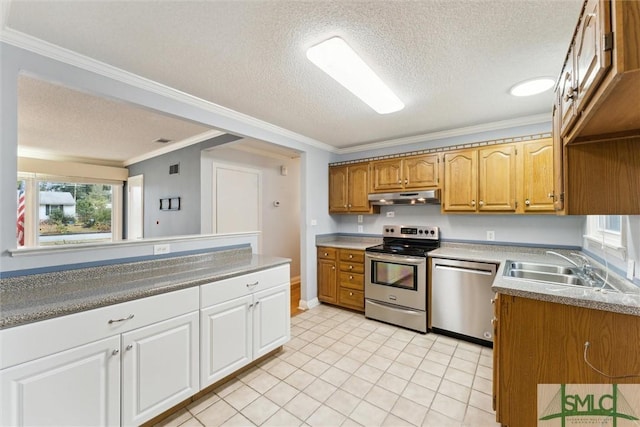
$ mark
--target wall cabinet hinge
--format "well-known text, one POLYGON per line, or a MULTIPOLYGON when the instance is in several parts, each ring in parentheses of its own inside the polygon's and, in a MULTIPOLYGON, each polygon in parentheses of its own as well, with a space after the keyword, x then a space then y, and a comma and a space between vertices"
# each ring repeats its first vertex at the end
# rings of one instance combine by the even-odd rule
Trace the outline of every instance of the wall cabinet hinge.
POLYGON ((515 155, 519 154, 518 153, 518 149, 516 147, 515 151, 515 155))
POLYGON ((610 32, 611 33, 604 34, 603 37, 603 50, 606 51, 612 50, 614 41, 613 37, 614 33, 610 32))
POLYGON ((518 206, 518 201, 515 201, 515 207, 517 210, 518 206))

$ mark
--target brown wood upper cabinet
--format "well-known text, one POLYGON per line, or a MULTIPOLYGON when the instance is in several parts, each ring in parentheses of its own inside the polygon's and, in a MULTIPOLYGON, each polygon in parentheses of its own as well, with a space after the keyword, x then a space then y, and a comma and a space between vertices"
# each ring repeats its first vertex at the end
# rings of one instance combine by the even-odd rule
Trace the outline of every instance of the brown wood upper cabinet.
POLYGON ((372 162, 372 192, 382 193, 392 191, 399 191, 407 189, 416 190, 438 187, 439 183, 439 154, 427 154, 421 155, 377 161, 372 162))
POLYGON ((444 154, 443 212, 473 212, 526 213, 553 212, 554 191, 553 180, 553 147, 551 138, 511 144, 503 144, 487 147, 452 151, 444 154))
POLYGON ((640 190, 640 111, 638 104, 640 94, 640 1, 586 0, 559 81, 553 107, 554 165, 554 200, 557 213, 583 215, 640 214, 640 204, 636 201, 640 190))
POLYGON ((524 212, 532 213, 541 212, 550 212, 554 210, 554 150, 553 141, 550 137, 542 140, 526 142, 522 144, 522 166, 520 169, 522 172, 522 193, 520 197, 522 200, 522 208, 524 212))
POLYGON ((442 208, 443 212, 516 212, 516 148, 514 144, 503 144, 479 149, 467 149, 444 153, 444 198, 442 208))
POLYGON ((640 109, 636 107, 640 95, 640 30, 640 2, 635 1, 605 0, 586 0, 564 63, 557 88, 559 100, 560 131, 565 143, 582 142, 598 140, 604 135, 638 134, 640 130, 640 109))
POLYGON ((379 212, 379 206, 371 206, 368 200, 369 186, 369 163, 359 163, 339 166, 331 166, 329 169, 329 213, 354 213, 367 214, 379 212))

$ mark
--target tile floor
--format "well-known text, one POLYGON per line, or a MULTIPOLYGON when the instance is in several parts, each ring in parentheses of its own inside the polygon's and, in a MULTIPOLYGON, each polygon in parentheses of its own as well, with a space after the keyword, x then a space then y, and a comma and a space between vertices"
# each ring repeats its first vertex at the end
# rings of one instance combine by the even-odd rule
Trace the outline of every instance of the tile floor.
POLYGON ((254 368, 242 374, 160 423, 161 427, 176 426, 188 427, 215 426, 357 426, 497 426, 491 406, 492 380, 492 349, 434 334, 425 335, 366 319, 362 315, 325 305, 321 305, 292 318, 291 340, 282 351, 254 368))

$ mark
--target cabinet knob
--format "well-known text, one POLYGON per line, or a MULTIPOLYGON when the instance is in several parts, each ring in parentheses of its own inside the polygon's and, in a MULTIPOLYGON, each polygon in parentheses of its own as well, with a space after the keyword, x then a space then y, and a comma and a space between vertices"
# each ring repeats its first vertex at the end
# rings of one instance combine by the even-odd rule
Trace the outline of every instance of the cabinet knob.
POLYGON ((548 192, 548 197, 552 199, 554 199, 554 197, 555 197, 553 192, 549 193, 548 192))
POLYGON ((349 258, 352 259, 353 257, 352 253, 351 255, 350 253, 349 258))
POLYGON ((335 270, 335 266, 332 266, 332 270, 335 270))
POLYGON ((525 201, 525 205, 528 206, 530 206, 531 203, 529 199, 526 199, 525 201))
POLYGON ((497 321, 497 317, 496 319, 495 317, 491 319, 491 323, 494 327, 497 321))
POLYGON ((398 184, 402 184, 402 180, 398 180, 398 184))
POLYGON ((348 279, 353 280, 353 276, 352 275, 348 277, 350 278, 348 279))
POLYGON ((408 179, 405 179, 404 181, 405 185, 408 184, 408 179))
POLYGON ((471 206, 474 207, 475 207, 476 204, 475 199, 471 201, 471 206))
POLYGON ((328 253, 326 252, 325 251, 324 256, 328 256, 328 253))
POLYGON ((353 265, 349 265, 349 269, 352 270, 353 269, 353 265))
POLYGON ((569 101, 574 99, 578 91, 577 88, 571 88, 569 92, 570 93, 565 94, 564 99, 565 102, 569 102, 569 101))
POLYGON ((132 350, 133 346, 134 345, 130 344, 126 346, 126 350, 128 351, 132 350))
POLYGON ((484 201, 482 200, 479 201, 479 206, 483 206, 484 205, 484 201))
POLYGON ((112 356, 115 356, 119 354, 120 350, 118 349, 114 349, 112 352, 112 356))
POLYGON ((351 208, 352 206, 352 204, 348 204, 348 207, 351 208))
POLYGON ((353 292, 349 292, 349 295, 352 296, 353 296, 353 292))

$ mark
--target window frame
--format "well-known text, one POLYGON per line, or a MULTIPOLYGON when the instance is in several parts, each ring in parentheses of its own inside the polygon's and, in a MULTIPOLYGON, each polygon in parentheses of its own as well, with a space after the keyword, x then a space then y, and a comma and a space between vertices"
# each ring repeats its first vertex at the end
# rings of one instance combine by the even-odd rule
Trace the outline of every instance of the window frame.
POLYGON ((626 237, 626 229, 627 217, 624 215, 615 215, 620 217, 620 230, 619 232, 600 227, 603 220, 606 224, 605 218, 609 215, 588 215, 586 218, 586 233, 584 237, 593 248, 597 247, 601 250, 611 253, 622 260, 626 259, 627 246, 626 237))
MULTIPOLYGON (((111 238, 110 242, 114 242, 122 240, 123 219, 123 182, 104 179, 87 178, 60 176, 45 174, 18 172, 17 176, 17 180, 25 181, 25 214, 24 237, 24 246, 18 246, 16 241, 16 247, 18 250, 25 249, 44 248, 49 247, 40 245, 38 228, 39 226, 39 202, 40 182, 50 182, 69 183, 88 184, 109 185, 112 187, 111 214, 111 238)), ((60 245, 56 247, 65 247, 82 246, 90 243, 90 241, 85 244, 74 244, 60 245)))

